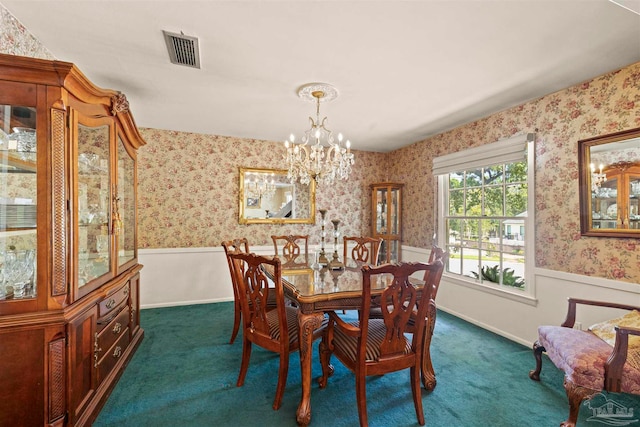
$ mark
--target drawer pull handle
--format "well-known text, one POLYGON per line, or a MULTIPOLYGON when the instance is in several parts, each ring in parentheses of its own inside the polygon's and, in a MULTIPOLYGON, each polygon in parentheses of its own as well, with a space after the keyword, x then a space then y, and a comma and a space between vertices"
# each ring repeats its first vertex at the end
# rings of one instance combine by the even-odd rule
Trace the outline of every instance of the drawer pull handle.
POLYGON ((118 346, 114 349, 113 356, 115 358, 119 358, 121 356, 122 352, 122 348, 119 346, 118 346))
POLYGON ((94 344, 94 367, 97 367, 98 365, 99 353, 103 351, 102 350, 98 342, 98 335, 99 334, 95 333, 94 338, 95 339, 94 344))
POLYGON ((117 335, 118 334, 121 332, 122 328, 122 327, 121 323, 117 322, 116 322, 113 328, 112 332, 117 335))
POLYGON ((129 289, 128 287, 124 289, 124 294, 126 297, 129 293, 129 289))
POLYGON ((115 305, 116 303, 115 299, 111 298, 106 304, 106 308, 108 309, 112 309, 115 305))

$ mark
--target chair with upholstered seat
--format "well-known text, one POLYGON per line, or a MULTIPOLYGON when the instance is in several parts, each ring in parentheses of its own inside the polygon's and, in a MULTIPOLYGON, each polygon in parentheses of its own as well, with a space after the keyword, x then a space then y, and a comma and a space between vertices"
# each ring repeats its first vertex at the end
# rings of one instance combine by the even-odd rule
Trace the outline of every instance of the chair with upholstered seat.
POLYGON ((378 254, 382 239, 369 237, 345 236, 343 238, 343 262, 350 258, 355 261, 372 265, 378 265, 378 254))
MULTIPOLYGON (((436 310, 434 309, 431 316, 431 311, 428 311, 428 318, 425 324, 427 328, 424 334, 425 343, 423 347, 422 362, 422 379, 423 385, 426 390, 432 391, 435 387, 437 383, 434 369, 430 353, 430 346, 436 322, 436 310)), ((439 247, 434 245, 429 255, 428 264, 438 260, 446 267, 450 254, 439 247)), ((429 299, 434 301, 434 307, 444 267, 436 276, 431 275, 431 272, 427 272, 431 277, 424 277, 423 280, 431 280, 431 286, 429 299)), ((373 307, 370 312, 370 318, 382 318, 381 307, 373 307)), ((408 333, 413 333, 415 325, 415 319, 412 318, 409 323, 408 333)))
MULTIPOLYGON (((298 331, 298 309, 285 304, 282 276, 281 261, 277 258, 265 257, 254 254, 237 253, 230 255, 234 267, 242 308, 243 338, 243 345, 241 366, 237 382, 238 387, 243 385, 248 369, 253 343, 265 349, 279 354, 279 367, 277 387, 272 409, 280 408, 286 384, 290 353, 299 350, 298 331), (276 309, 268 309, 267 302, 271 293, 275 294, 276 309), (270 287, 271 281, 275 287, 270 287), (270 278, 266 275, 270 271, 270 278)), ((314 331, 313 339, 317 339, 323 334, 324 325, 314 331)))
POLYGON ((630 305, 569 298, 567 316, 561 326, 539 326, 538 331, 538 340, 532 345, 537 367, 528 374, 531 379, 539 381, 542 364, 542 353, 545 352, 554 365, 565 373, 564 384, 569 403, 569 417, 560 425, 566 427, 575 427, 582 402, 593 397, 603 390, 619 393, 627 393, 640 395, 640 307, 630 305), (628 310, 626 315, 592 326, 588 332, 573 328, 576 320, 576 305, 585 305, 628 310))
POLYGON ((280 235, 282 236, 273 235, 271 236, 274 246, 275 255, 281 255, 287 258, 294 258, 302 254, 308 254, 308 235, 280 235), (304 244, 304 252, 302 252, 301 244, 304 244), (282 252, 279 251, 279 245, 282 245, 282 252))
MULTIPOLYGON (((233 253, 248 253, 250 252, 248 240, 245 238, 241 238, 228 241, 224 241, 220 244, 223 246, 229 267, 234 297, 234 323, 231 338, 228 344, 233 344, 238 333, 241 321, 241 317, 242 309, 238 292, 238 286, 235 275, 233 271, 234 266, 229 255, 233 253)), ((267 305, 268 309, 275 308, 275 293, 271 293, 267 305)))
POLYGON ((362 303, 359 320, 348 323, 334 312, 329 312, 329 323, 320 346, 320 356, 323 374, 319 381, 321 389, 327 386, 328 378, 333 372, 333 368, 330 364, 331 355, 335 355, 356 376, 356 398, 361 427, 368 425, 366 405, 366 376, 379 375, 406 369, 410 369, 410 382, 417 419, 421 426, 425 424, 420 386, 421 356, 424 344, 424 333, 429 328, 425 325, 429 312, 432 319, 435 312, 435 303, 429 299, 430 292, 420 292, 410 276, 418 272, 424 272, 425 282, 423 286, 429 289, 433 289, 435 277, 439 279, 443 265, 439 259, 431 263, 404 263, 362 267, 363 279, 362 303), (382 319, 371 319, 369 315, 373 300, 382 307, 382 319), (412 318, 416 320, 412 340, 408 339, 405 335, 412 327, 410 323, 412 318), (382 293, 372 297, 372 288, 379 289, 384 286, 382 293))

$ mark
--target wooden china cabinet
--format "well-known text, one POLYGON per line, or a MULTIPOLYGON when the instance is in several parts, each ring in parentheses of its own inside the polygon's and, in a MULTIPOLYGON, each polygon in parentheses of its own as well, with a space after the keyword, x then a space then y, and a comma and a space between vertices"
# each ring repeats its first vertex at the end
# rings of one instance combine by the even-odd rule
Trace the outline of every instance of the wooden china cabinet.
POLYGON ((139 322, 139 279, 141 267, 137 260, 136 150, 145 143, 138 132, 124 95, 116 91, 97 88, 73 64, 0 54, 0 426, 78 426, 91 424, 143 337, 139 322))
POLYGON ((378 259, 379 263, 399 262, 401 258, 402 225, 401 214, 402 200, 401 195, 403 184, 397 183, 376 183, 371 185, 372 197, 372 237, 382 239, 378 259))

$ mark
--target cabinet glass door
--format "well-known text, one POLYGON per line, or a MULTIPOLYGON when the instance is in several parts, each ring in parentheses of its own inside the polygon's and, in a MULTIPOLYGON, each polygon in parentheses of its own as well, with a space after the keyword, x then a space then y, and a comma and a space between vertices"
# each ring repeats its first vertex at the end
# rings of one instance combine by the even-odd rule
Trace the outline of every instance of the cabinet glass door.
POLYGON ((640 175, 629 175, 628 194, 629 196, 628 201, 628 212, 627 212, 629 220, 628 223, 630 229, 640 229, 640 175))
POLYGON ((390 195, 391 201, 389 211, 389 218, 390 224, 391 234, 398 234, 399 230, 399 223, 398 206, 399 200, 398 202, 399 192, 397 189, 392 189, 390 195))
POLYGON ((134 159, 127 153, 123 141, 118 137, 118 173, 117 196, 114 208, 114 217, 115 227, 118 238, 118 266, 122 266, 135 258, 135 232, 136 228, 135 207, 135 166, 134 159))
POLYGON ((592 214, 593 228, 598 229, 614 229, 618 228, 618 220, 619 216, 617 199, 618 200, 619 183, 617 177, 610 177, 603 184, 592 192, 592 214))
POLYGON ((376 207, 377 211, 376 218, 376 234, 387 234, 387 189, 378 189, 376 192, 376 207))
POLYGON ((79 123, 78 128, 78 202, 78 283, 80 288, 110 271, 111 260, 109 224, 110 206, 110 125, 89 126, 79 123))
POLYGON ((389 243, 390 259, 390 263, 394 263, 399 261, 398 256, 399 251, 398 250, 399 245, 399 241, 394 239, 391 239, 387 242, 389 243))
POLYGON ((380 183, 371 185, 373 206, 372 207, 372 236, 382 240, 379 251, 378 262, 380 263, 395 262, 400 260, 401 224, 401 192, 402 184, 396 183, 380 183))
POLYGON ((36 109, 31 107, 8 105, 0 105, 0 277, 0 300, 31 299, 37 297, 36 274, 37 225, 36 136, 36 109))

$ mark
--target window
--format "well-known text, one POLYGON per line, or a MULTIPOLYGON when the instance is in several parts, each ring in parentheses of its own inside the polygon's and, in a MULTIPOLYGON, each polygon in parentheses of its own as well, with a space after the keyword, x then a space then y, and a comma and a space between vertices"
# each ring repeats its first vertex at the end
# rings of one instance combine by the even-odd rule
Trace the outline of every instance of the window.
POLYGON ((532 272, 534 264, 533 204, 534 162, 533 134, 525 134, 490 144, 439 157, 434 160, 434 172, 438 177, 438 236, 451 255, 446 270, 446 275, 466 282, 495 290, 528 295, 533 295, 532 272))

